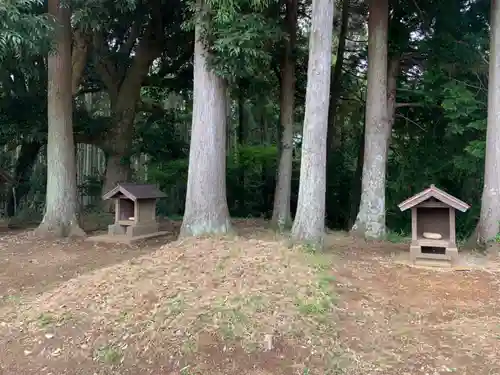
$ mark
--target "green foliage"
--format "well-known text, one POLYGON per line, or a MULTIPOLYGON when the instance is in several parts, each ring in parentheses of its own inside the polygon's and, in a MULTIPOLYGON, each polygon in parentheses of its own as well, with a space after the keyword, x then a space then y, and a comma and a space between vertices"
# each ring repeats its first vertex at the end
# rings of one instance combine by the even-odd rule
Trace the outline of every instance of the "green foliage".
POLYGON ((227 168, 227 194, 230 211, 234 216, 242 217, 249 216, 269 216, 272 210, 272 203, 277 166, 278 156, 278 151, 276 147, 272 146, 247 146, 245 147, 240 147, 236 150, 236 154, 228 159, 227 168))
POLYGON ((149 154, 153 163, 160 163, 171 160, 187 158, 188 154, 188 145, 181 133, 181 129, 188 126, 191 120, 189 114, 187 115, 181 111, 168 110, 161 114, 153 114, 138 123, 137 135, 135 143, 135 151, 149 154))
MULTIPOLYGON (((129 154, 147 153, 149 158, 148 178, 158 183, 168 196, 159 206, 160 213, 175 216, 181 215, 184 207, 188 166, 189 131, 191 124, 193 32, 185 27, 202 20, 204 39, 211 52, 213 69, 228 80, 231 103, 227 168, 227 192, 230 211, 233 216, 270 216, 278 164, 280 59, 284 39, 282 2, 267 0, 207 0, 208 17, 199 19, 192 16, 199 11, 195 2, 140 2, 136 0, 102 1, 73 0, 73 23, 92 37, 102 37, 102 49, 94 48, 85 72, 82 88, 89 91, 103 90, 104 86, 101 75, 97 74, 96 63, 105 58, 116 82, 122 82, 134 56, 124 46, 132 31, 131 24, 139 28, 139 40, 145 36, 151 13, 161 15, 165 37, 163 54, 153 65, 141 92, 143 103, 162 103, 162 108, 137 116, 135 140, 129 154)), ((398 79, 397 102, 408 105, 397 108, 388 160, 386 208, 391 241, 399 241, 410 229, 410 216, 399 212, 397 203, 433 183, 471 204, 472 208, 465 214, 457 215, 459 235, 464 236, 472 230, 479 213, 484 157, 487 108, 488 2, 422 0, 391 2, 390 33, 390 57, 400 54, 402 66, 398 79)), ((46 141, 46 69, 43 56, 51 29, 51 21, 43 15, 43 3, 39 0, 11 0, 0 4, 0 121, 3 125, 0 134, 0 145, 7 145, 11 151, 22 141, 33 139, 46 141)), ((351 2, 347 47, 341 80, 342 93, 336 113, 335 125, 339 130, 339 149, 328 159, 327 222, 330 227, 347 229, 352 222, 359 201, 360 151, 365 108, 366 74, 366 7, 364 2, 351 2)), ((294 55, 297 59, 296 76, 296 135, 300 134, 303 118, 308 55, 307 14, 311 4, 299 1, 300 26, 294 55)), ((102 138, 111 121, 106 99, 88 111, 77 97, 74 115, 76 135, 88 139, 102 138)), ((21 202, 24 208, 42 211, 45 192, 45 171, 38 167, 32 180, 30 196, 21 202)), ((101 176, 91 176, 80 188, 82 194, 99 196, 101 176)), ((292 212, 296 203, 299 161, 294 159, 292 182, 292 212)))
POLYGON ((54 25, 50 18, 41 13, 44 4, 43 0, 11 0, 0 2, 0 61, 13 57, 17 59, 25 58, 31 56, 41 53, 47 52, 50 46, 50 38, 52 35, 54 25))
POLYGON ((161 201, 158 208, 161 215, 168 216, 176 216, 182 214, 184 209, 188 170, 188 159, 179 159, 174 161, 152 164, 148 170, 151 180, 158 184, 160 188, 167 196, 167 198, 161 201))
POLYGON ((280 41, 284 36, 276 22, 262 14, 252 12, 245 14, 241 14, 235 19, 228 22, 217 21, 213 37, 212 50, 215 52, 213 62, 218 72, 230 80, 235 77, 242 78, 242 77, 255 79, 257 78, 266 79, 265 75, 270 68, 272 57, 271 50, 269 47, 280 41))
POLYGON ((136 9, 138 1, 136 0, 115 0, 111 1, 95 0, 72 0, 72 5, 73 11, 72 22, 82 30, 103 31, 107 31, 106 29, 112 21, 114 21, 116 16, 132 12, 136 9))
MULTIPOLYGON (((276 173, 278 152, 276 146, 248 146, 238 149, 238 156, 232 155, 228 158, 227 167, 227 189, 228 203, 231 214, 238 217, 269 215, 272 211, 272 206, 276 173), (244 184, 239 183, 243 171, 244 173, 244 184)), ((179 159, 174 161, 154 164, 149 169, 149 175, 152 181, 159 184, 160 188, 167 194, 167 198, 160 204, 159 210, 162 215, 171 216, 182 215, 184 209, 188 167, 188 159, 179 159)), ((292 199, 295 203, 299 175, 298 170, 299 166, 297 162, 294 166, 293 184, 296 190, 292 199)))
POLYGON ((241 1, 227 0, 209 0, 201 11, 198 3, 190 2, 190 10, 194 16, 185 24, 189 28, 193 28, 195 22, 199 22, 202 30, 201 34, 212 53, 212 64, 217 73, 234 82, 239 78, 246 78, 266 80, 266 74, 270 67, 275 44, 281 41, 286 35, 282 30, 278 18, 279 7, 273 10, 271 0, 245 0, 241 1))

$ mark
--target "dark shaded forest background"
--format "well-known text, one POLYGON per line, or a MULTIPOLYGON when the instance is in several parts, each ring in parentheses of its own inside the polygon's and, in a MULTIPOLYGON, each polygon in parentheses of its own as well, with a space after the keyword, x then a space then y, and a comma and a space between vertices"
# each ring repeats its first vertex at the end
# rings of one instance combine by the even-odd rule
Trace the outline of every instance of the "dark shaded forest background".
MULTIPOLYGON (((185 203, 193 94, 193 61, 194 35, 190 22, 190 5, 186 2, 140 2, 134 7, 124 1, 98 3, 91 1, 74 12, 73 49, 73 75, 78 67, 78 53, 85 54, 80 81, 74 88, 74 127, 76 144, 89 144, 104 153, 100 167, 96 151, 92 151, 90 172, 78 169, 81 210, 102 211, 100 196, 117 178, 110 169, 127 169, 133 160, 140 159, 143 163, 131 173, 131 180, 157 183, 168 196, 159 206, 160 216, 182 217, 185 203), (149 15, 152 9, 161 16, 161 27, 149 15)), ((388 95, 395 95, 392 133, 389 150, 386 189, 387 226, 392 233, 405 234, 410 231, 410 216, 399 212, 398 203, 433 183, 471 205, 469 212, 457 216, 457 231, 462 238, 472 234, 479 216, 483 182, 488 90, 489 26, 489 2, 457 0, 390 1, 388 86, 392 76, 395 87, 388 95)), ((217 9, 212 36, 213 67, 227 82, 227 199, 232 217, 271 217, 279 162, 282 108, 283 60, 287 43, 286 1, 268 1, 257 7, 242 0, 236 10, 217 9)), ((367 3, 345 0, 336 3, 330 100, 327 172, 326 225, 334 229, 350 229, 356 219, 361 191, 367 76, 367 3)), ((1 166, 9 176, 2 197, 5 214, 25 220, 42 219, 45 200, 46 174, 44 151, 47 138, 47 59, 35 51, 21 58, 14 53, 4 53, 0 62, 0 127, 1 166)), ((305 108, 308 54, 308 33, 311 9, 309 2, 298 1, 297 36, 292 52, 295 62, 295 105, 293 109, 293 168, 291 203, 292 217, 296 208, 299 182, 302 126, 305 108)), ((25 14, 43 14, 43 6, 34 3, 25 14)))

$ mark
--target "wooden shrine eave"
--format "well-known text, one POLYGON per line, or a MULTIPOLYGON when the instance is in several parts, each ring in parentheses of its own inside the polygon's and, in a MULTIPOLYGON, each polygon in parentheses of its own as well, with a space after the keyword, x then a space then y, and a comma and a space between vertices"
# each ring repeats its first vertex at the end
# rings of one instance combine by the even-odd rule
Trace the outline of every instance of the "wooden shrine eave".
POLYGON ((467 211, 470 207, 468 204, 438 188, 432 185, 430 187, 400 203, 398 206, 402 212, 404 211, 418 205, 423 202, 431 198, 433 198, 453 208, 462 212, 467 211))
POLYGON ((129 199, 135 202, 138 200, 147 199, 157 199, 166 197, 166 195, 158 189, 155 185, 149 184, 120 183, 113 189, 103 195, 102 199, 105 200, 116 198, 120 196, 124 196, 129 199))

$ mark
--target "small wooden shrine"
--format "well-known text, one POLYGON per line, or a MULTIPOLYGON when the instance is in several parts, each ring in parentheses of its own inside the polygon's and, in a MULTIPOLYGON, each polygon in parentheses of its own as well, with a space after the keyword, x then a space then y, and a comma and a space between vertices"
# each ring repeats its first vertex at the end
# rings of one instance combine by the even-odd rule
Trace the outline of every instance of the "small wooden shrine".
POLYGON ((415 263, 420 261, 431 266, 433 261, 438 263, 456 264, 458 257, 458 251, 456 243, 455 216, 456 209, 462 212, 467 211, 471 206, 431 184, 429 188, 409 198, 398 205, 401 211, 411 209, 412 221, 412 239, 410 247, 410 262, 415 263))
POLYGON ((156 206, 157 200, 167 196, 154 185, 148 184, 121 183, 103 196, 103 200, 115 199, 115 217, 114 224, 108 225, 108 234, 89 238, 94 241, 115 242, 130 243, 135 241, 162 235, 166 232, 159 232, 159 224, 156 217, 156 206))

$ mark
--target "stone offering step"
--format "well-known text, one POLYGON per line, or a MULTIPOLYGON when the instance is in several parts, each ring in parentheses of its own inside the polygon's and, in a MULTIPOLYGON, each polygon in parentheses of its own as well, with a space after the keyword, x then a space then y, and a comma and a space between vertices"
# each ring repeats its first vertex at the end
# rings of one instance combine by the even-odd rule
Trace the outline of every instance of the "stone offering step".
POLYGON ((447 260, 429 259, 421 258, 417 258, 415 262, 415 266, 432 267, 450 268, 453 266, 452 265, 451 261, 447 260))

